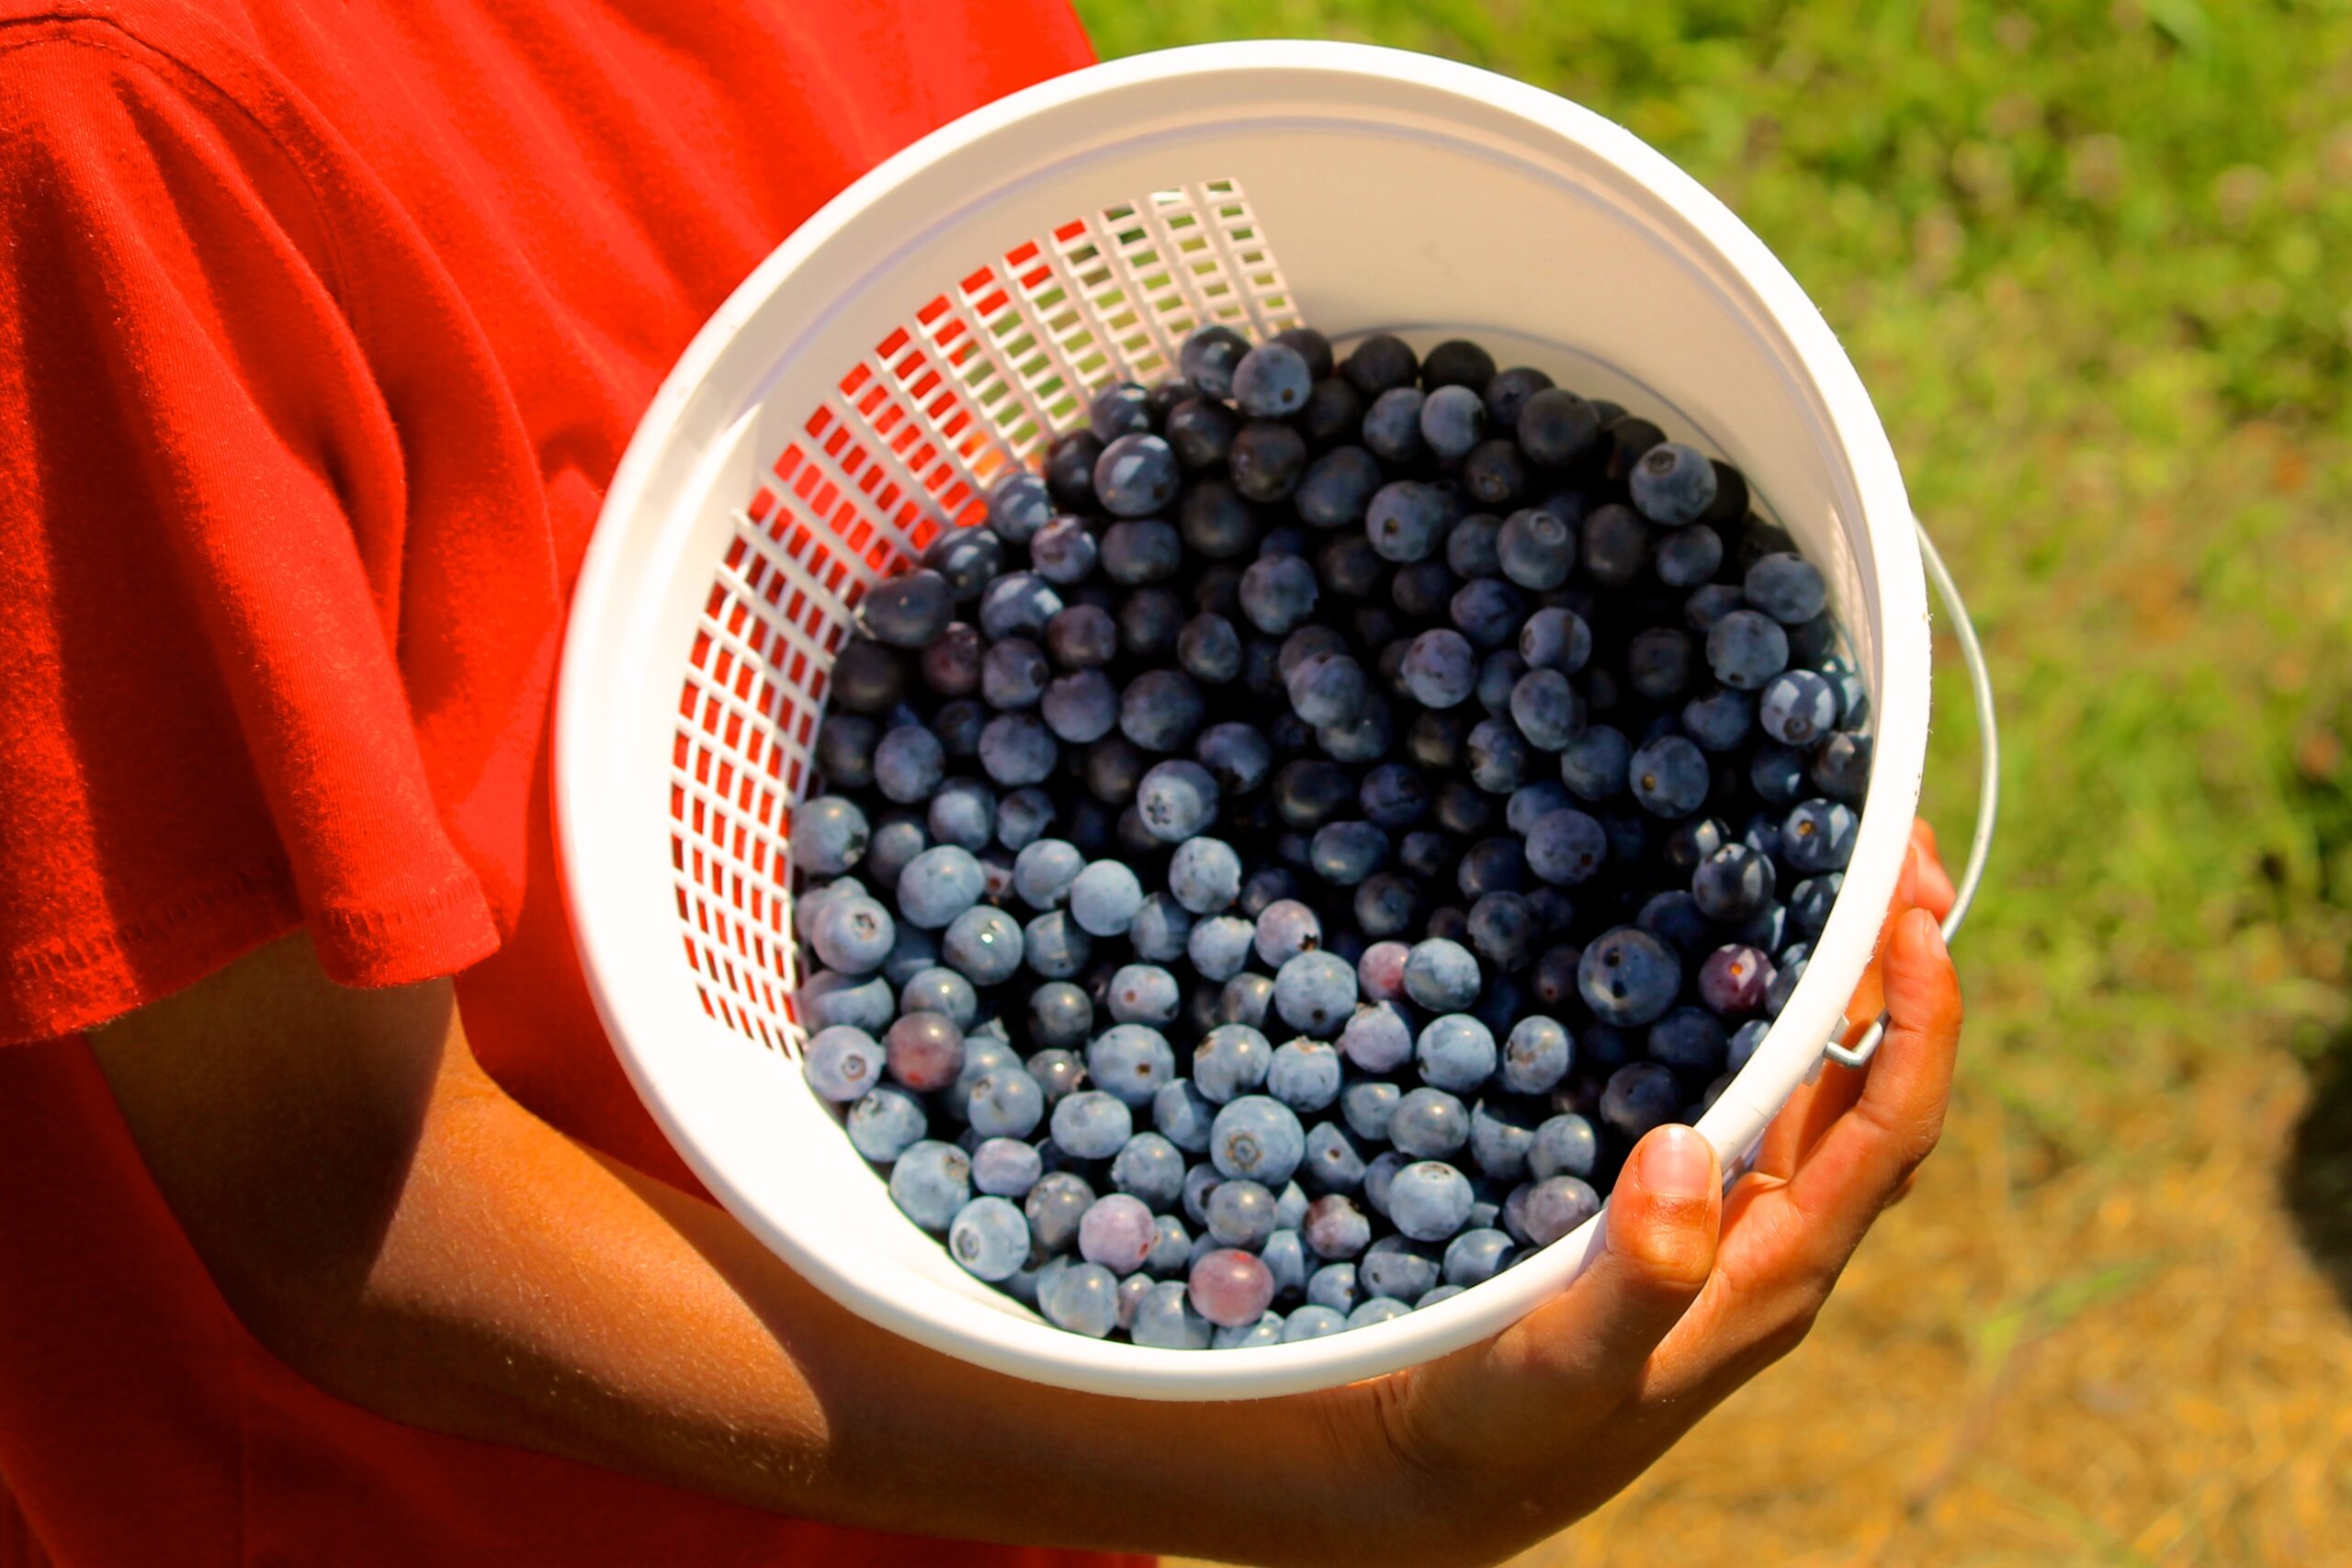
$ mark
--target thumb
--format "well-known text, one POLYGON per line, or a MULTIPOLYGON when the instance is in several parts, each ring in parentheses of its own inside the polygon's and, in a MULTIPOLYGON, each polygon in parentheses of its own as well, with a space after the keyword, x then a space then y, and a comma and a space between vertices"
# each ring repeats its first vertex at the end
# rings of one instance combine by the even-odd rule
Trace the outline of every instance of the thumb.
POLYGON ((1498 1348, 1523 1357, 1530 1370, 1619 1393, 1637 1384, 1649 1353, 1678 1322, 1705 1285, 1713 1267, 1721 1225, 1722 1179, 1715 1153, 1709 1142, 1689 1126, 1668 1125, 1654 1130, 1634 1148, 1608 1201, 1602 1252, 1567 1291, 1511 1330, 1523 1343, 1498 1348))

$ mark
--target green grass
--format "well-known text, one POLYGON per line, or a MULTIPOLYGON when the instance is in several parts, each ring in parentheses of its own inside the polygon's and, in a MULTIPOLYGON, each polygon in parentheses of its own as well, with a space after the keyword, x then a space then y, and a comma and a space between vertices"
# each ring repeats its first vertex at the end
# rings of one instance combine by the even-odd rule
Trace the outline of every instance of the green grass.
MULTIPOLYGON (((2338 3, 2076 0, 2009 10, 1943 0, 1750 6, 1725 0, 1079 0, 1102 53, 1252 35, 1363 39, 1458 58, 1554 89, 1625 123, 1709 184, 1781 254, 1843 336, 1886 419, 1914 497, 1968 592, 1996 669, 2007 750, 2007 817, 1986 897, 1963 942, 1977 1077, 2063 1153, 2089 1156, 2104 1108, 2183 1085, 2212 1052, 2322 1047, 2343 1031, 2352 849, 2352 6, 2338 3)), ((1928 807, 1955 848, 1973 803, 1964 687, 1941 677, 1928 807)))

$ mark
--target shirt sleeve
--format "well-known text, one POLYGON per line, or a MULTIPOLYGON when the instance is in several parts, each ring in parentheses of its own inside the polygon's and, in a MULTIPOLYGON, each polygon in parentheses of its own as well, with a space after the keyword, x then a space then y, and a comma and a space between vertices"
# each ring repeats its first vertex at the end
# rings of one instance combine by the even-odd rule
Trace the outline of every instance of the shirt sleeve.
POLYGON ((394 985, 464 968, 499 943, 492 908, 436 803, 401 659, 401 538, 412 489, 400 433, 353 322, 347 278, 311 179, 248 115, 170 63, 63 28, 0 48, 0 1044, 45 1038, 93 1025, 191 982, 265 941, 307 926, 332 976, 349 985, 394 985))

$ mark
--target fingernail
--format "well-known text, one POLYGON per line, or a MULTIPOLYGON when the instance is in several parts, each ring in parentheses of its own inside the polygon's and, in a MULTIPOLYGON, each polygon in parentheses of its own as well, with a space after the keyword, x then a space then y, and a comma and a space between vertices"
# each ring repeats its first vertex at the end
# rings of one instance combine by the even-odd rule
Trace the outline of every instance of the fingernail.
POLYGON ((1661 1197, 1676 1199, 1696 1198, 1706 1194, 1714 1180, 1712 1153, 1704 1139, 1689 1126, 1670 1125, 1653 1133, 1641 1146, 1641 1179, 1645 1189, 1661 1197))
POLYGON ((1949 952, 1939 923, 1934 918, 1931 912, 1923 909, 1918 912, 1926 917, 1923 922, 1926 928, 1920 939, 1928 954, 1939 963, 1948 961, 1949 952))

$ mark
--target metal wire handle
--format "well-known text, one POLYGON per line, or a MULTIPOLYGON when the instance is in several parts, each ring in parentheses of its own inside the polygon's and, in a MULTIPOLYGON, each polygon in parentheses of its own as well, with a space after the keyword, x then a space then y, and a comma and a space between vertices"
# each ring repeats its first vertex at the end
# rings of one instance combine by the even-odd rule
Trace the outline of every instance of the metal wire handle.
MULTIPOLYGON (((1951 909, 1940 924, 1947 943, 1958 933, 1968 913, 1981 882, 1996 823, 2000 785, 1998 732, 1990 678, 1980 641, 1957 586, 1926 531, 1915 519, 1915 527, 1926 572, 1949 613, 1972 685, 1975 716, 1980 733, 1980 800, 1967 858, 1951 909)), ((1827 1058, 1851 1069, 1865 1066, 1883 1040, 1889 1020, 1883 1012, 1853 1047, 1845 1046, 1835 1033, 1825 1046, 1827 1058)))

